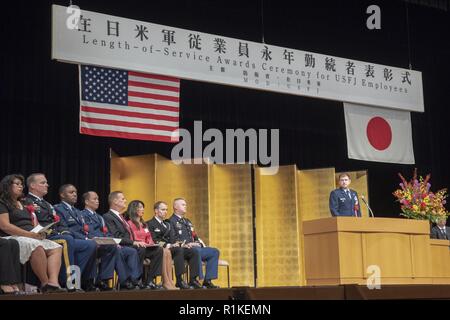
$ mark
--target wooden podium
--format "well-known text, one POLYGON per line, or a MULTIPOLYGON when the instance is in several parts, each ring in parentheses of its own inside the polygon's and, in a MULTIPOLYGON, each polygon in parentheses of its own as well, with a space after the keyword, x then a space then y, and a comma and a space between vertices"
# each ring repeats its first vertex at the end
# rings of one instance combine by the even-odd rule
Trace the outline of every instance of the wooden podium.
POLYGON ((433 276, 433 284, 450 284, 450 240, 442 240, 430 239, 431 253, 432 268, 433 276))
POLYGON ((335 217, 303 222, 306 281, 308 285, 329 285, 352 284, 366 285, 368 278, 373 274, 367 268, 374 265, 380 267, 381 284, 433 284, 432 278, 430 241, 429 237, 430 227, 428 221, 423 221, 404 219, 377 218, 335 217))

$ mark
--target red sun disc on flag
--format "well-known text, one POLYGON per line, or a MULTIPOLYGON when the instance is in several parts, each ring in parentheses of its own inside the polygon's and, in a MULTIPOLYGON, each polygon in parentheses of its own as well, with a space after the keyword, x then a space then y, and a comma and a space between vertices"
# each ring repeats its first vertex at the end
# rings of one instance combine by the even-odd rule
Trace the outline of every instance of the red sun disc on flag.
POLYGON ((392 130, 388 122, 384 119, 380 117, 375 117, 370 119, 367 125, 366 133, 369 141, 372 146, 377 150, 382 151, 386 149, 391 145, 392 139, 392 130))

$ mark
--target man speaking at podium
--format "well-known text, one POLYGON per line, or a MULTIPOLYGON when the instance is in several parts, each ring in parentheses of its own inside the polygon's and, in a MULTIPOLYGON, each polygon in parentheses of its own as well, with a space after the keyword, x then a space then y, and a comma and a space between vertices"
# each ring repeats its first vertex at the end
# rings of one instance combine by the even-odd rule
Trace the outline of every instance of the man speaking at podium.
POLYGON ((332 216, 354 216, 361 217, 361 213, 358 198, 357 192, 348 188, 351 182, 350 176, 346 173, 341 173, 339 176, 339 188, 334 190, 330 193, 329 204, 330 209, 332 216))

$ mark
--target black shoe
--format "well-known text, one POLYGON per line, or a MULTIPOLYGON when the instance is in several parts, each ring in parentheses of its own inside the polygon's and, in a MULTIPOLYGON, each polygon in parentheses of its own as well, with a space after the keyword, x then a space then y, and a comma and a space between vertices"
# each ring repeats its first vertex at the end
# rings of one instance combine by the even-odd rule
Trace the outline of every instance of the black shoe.
POLYGON ((221 287, 215 285, 210 281, 212 280, 205 280, 203 283, 203 287, 207 288, 208 289, 216 289, 221 287))
POLYGON ((97 292, 100 290, 94 285, 94 281, 92 280, 90 280, 84 287, 84 291, 87 292, 97 292))
POLYGON ((160 284, 155 284, 156 288, 155 286, 156 290, 167 290, 163 287, 162 283, 158 283, 160 284))
POLYGON ((138 288, 141 290, 143 290, 150 289, 147 284, 145 284, 141 282, 137 284, 138 288))
POLYGON ((190 286, 194 289, 204 289, 204 287, 196 280, 191 280, 191 282, 189 282, 189 286, 190 286))
POLYGON ((76 287, 69 289, 67 289, 67 292, 72 293, 82 293, 86 292, 84 290, 80 288, 74 288, 76 287))
POLYGON ((192 287, 188 285, 185 281, 177 281, 176 286, 177 287, 181 289, 181 290, 192 289, 192 287))
POLYGON ((101 290, 95 286, 89 286, 91 287, 88 287, 83 291, 88 292, 98 292, 101 290))
POLYGON ((114 291, 114 288, 109 287, 108 283, 105 281, 99 281, 98 285, 97 283, 97 288, 101 291, 114 291))
POLYGON ((151 282, 147 284, 144 289, 151 290, 163 290, 163 287, 152 282, 151 282))
POLYGON ((135 285, 130 281, 126 281, 125 283, 120 284, 120 289, 123 290, 135 290, 139 289, 139 287, 135 285))
POLYGON ((45 293, 43 294, 50 293, 63 293, 67 292, 67 290, 60 287, 54 286, 48 284, 40 288, 41 293, 45 293))

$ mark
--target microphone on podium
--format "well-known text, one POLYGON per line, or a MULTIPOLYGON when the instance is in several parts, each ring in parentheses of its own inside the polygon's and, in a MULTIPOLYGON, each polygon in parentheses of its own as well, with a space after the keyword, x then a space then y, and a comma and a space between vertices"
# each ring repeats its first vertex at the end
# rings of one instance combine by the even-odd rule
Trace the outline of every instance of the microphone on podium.
POLYGON ((361 198, 362 200, 366 205, 369 211, 369 217, 371 214, 372 218, 374 218, 374 216, 373 212, 370 207, 366 200, 365 199, 364 195, 361 195, 361 198))

